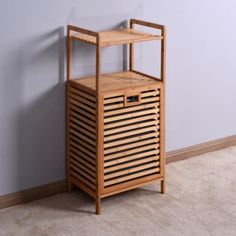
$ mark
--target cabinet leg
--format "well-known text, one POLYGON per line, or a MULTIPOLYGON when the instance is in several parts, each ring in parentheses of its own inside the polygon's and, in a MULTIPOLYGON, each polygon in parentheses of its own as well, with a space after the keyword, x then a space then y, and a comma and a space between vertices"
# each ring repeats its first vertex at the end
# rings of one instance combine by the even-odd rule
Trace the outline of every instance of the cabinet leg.
POLYGON ((166 182, 164 178, 163 181, 162 179, 160 183, 161 187, 161 193, 164 194, 166 193, 166 182))
POLYGON ((101 198, 100 197, 96 197, 96 213, 97 215, 101 214, 101 198))

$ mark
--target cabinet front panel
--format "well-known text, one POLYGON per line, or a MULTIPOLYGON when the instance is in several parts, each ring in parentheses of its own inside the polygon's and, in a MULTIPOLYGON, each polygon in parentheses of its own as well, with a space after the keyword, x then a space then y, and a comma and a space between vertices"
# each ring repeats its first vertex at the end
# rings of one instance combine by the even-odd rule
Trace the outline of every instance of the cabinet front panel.
POLYGON ((118 187, 133 181, 134 182, 141 178, 148 178, 160 174, 160 92, 160 88, 136 92, 126 92, 128 93, 112 96, 107 96, 104 100, 104 190, 115 187, 120 188, 118 187))

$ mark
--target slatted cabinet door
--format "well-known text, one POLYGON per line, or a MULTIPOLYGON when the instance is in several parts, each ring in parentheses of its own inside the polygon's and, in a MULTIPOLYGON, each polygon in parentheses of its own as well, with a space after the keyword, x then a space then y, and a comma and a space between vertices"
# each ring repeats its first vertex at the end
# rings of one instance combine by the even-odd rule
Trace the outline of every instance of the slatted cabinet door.
POLYGON ((104 97, 104 193, 122 188, 124 184, 127 186, 138 180, 142 181, 144 178, 160 176, 160 94, 160 88, 155 89, 146 90, 133 93, 124 94, 106 95, 104 97))

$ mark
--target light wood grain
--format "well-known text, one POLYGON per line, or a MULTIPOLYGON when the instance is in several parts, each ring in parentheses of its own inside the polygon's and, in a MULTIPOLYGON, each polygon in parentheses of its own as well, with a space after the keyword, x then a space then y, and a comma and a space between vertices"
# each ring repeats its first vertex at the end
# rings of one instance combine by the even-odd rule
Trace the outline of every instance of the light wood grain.
MULTIPOLYGON (((109 92, 113 92, 116 91, 121 94, 121 91, 126 89, 139 88, 142 90, 149 89, 148 87, 152 86, 156 87, 156 84, 161 82, 159 81, 150 77, 141 75, 137 73, 130 71, 123 71, 125 72, 120 72, 108 74, 102 74, 100 77, 100 85, 101 93, 105 94, 109 92)), ((96 80, 94 76, 88 76, 90 77, 85 77, 78 79, 73 80, 73 82, 78 84, 78 86, 83 86, 93 91, 96 91, 96 80)), ((116 96, 115 93, 114 96, 116 96)))
POLYGON ((104 177, 103 170, 103 100, 104 100, 101 94, 101 52, 102 54, 101 47, 101 36, 100 33, 97 37, 96 56, 96 214, 100 214, 101 212, 101 195, 103 187, 104 181, 103 182, 104 177))
POLYGON ((151 137, 155 137, 155 138, 159 137, 159 132, 151 132, 153 133, 143 134, 142 136, 142 134, 135 137, 129 137, 125 139, 119 140, 117 142, 117 140, 110 142, 105 142, 104 144, 104 148, 114 147, 120 145, 129 143, 137 141, 140 141, 151 137))
POLYGON ((89 162, 85 159, 84 159, 79 156, 74 154, 75 153, 70 153, 71 158, 75 159, 79 162, 86 166, 90 169, 95 172, 96 171, 96 167, 93 165, 89 163, 91 162, 89 162))
POLYGON ((72 104, 70 106, 72 113, 73 111, 76 112, 76 113, 81 115, 85 117, 86 117, 86 119, 90 120, 95 121, 95 115, 90 113, 90 112, 85 111, 87 110, 82 110, 82 109, 72 104))
POLYGON ((149 144, 151 145, 146 145, 142 147, 138 147, 135 149, 128 150, 113 154, 106 155, 104 156, 104 160, 111 160, 113 159, 122 157, 127 156, 132 154, 146 151, 154 149, 157 149, 157 153, 159 152, 159 148, 158 150, 159 145, 157 144, 149 144))
POLYGON ((80 96, 81 97, 86 99, 95 103, 96 102, 96 98, 93 96, 92 96, 89 94, 81 90, 73 88, 74 87, 70 87, 70 90, 71 94, 75 94, 80 96))
POLYGON ((164 126, 164 114, 165 44, 165 28, 157 24, 131 19, 130 28, 126 29, 98 32, 75 26, 68 26, 67 31, 67 57, 68 65, 67 69, 68 89, 67 97, 68 107, 67 114, 68 164, 68 186, 76 185, 96 199, 96 213, 101 214, 101 198, 107 196, 159 179, 163 190, 165 186, 164 169, 164 141, 165 137, 164 126), (148 40, 161 40, 161 79, 135 70, 134 53, 134 43, 148 40), (75 39, 96 45, 96 74, 92 76, 72 79, 72 43, 75 39), (101 73, 102 47, 120 44, 130 44, 130 70, 106 74, 101 73), (148 33, 134 29, 135 23, 147 27, 152 27, 159 30, 157 34, 148 33))
POLYGON ((77 179, 89 187, 93 190, 95 190, 95 184, 92 183, 85 178, 80 174, 80 175, 76 172, 72 170, 70 172, 72 176, 73 177, 77 179))
POLYGON ((79 131, 81 130, 76 131, 75 129, 71 128, 70 131, 69 137, 70 135, 74 135, 87 142, 93 145, 94 146, 96 146, 96 142, 92 139, 90 137, 86 136, 81 132, 79 131))
POLYGON ((117 123, 115 119, 114 122, 110 123, 106 123, 104 126, 105 130, 110 129, 117 127, 127 125, 132 123, 143 122, 150 120, 152 121, 153 120, 158 120, 159 118, 159 114, 154 114, 146 115, 145 113, 145 116, 138 117, 134 117, 130 119, 123 120, 119 120, 117 123))
POLYGON ((70 119, 74 119, 76 118, 80 121, 84 122, 84 123, 89 125, 91 128, 95 129, 96 124, 95 123, 95 122, 85 117, 80 115, 80 114, 77 113, 72 110, 71 112, 70 110, 70 119))
POLYGON ((81 157, 92 164, 95 165, 96 163, 95 159, 82 152, 76 148, 72 146, 70 148, 71 152, 76 154, 80 157, 81 157))
POLYGON ((137 178, 147 175, 151 174, 155 174, 159 172, 159 168, 153 168, 155 169, 146 170, 139 173, 136 173, 126 176, 111 180, 105 181, 105 186, 109 186, 110 185, 119 183, 124 181, 128 181, 128 180, 137 178))
POLYGON ((88 166, 84 165, 77 161, 73 159, 71 159, 71 165, 74 165, 85 172, 86 173, 87 173, 93 177, 94 178, 92 178, 94 182, 95 180, 95 174, 96 176, 95 172, 94 172, 88 168, 86 167, 88 166))
POLYGON ((125 162, 130 161, 144 157, 143 158, 150 156, 154 156, 153 155, 157 157, 160 157, 157 155, 159 152, 159 150, 150 150, 152 151, 147 151, 143 153, 137 154, 135 154, 131 156, 123 157, 118 159, 110 160, 105 162, 104 165, 106 167, 114 165, 125 162))
POLYGON ((160 126, 155 125, 150 127, 146 127, 136 130, 130 130, 132 131, 127 130, 127 132, 120 133, 111 135, 104 137, 104 141, 107 142, 105 141, 110 141, 115 140, 119 138, 122 138, 134 135, 139 135, 143 133, 151 131, 156 131, 154 132, 158 131, 159 127, 160 126))
MULTIPOLYGON (((112 129, 106 130, 105 129, 104 135, 109 135, 124 131, 128 131, 134 129, 138 129, 144 127, 155 125, 157 126, 159 124, 159 120, 150 120, 152 121, 141 122, 134 124, 133 124, 132 120, 129 124, 131 125, 128 125, 112 129)), ((138 130, 137 131, 138 133, 138 130)))
MULTIPOLYGON (((161 40, 163 36, 159 35, 156 35, 132 29, 119 29, 121 30, 116 30, 99 32, 101 42, 100 43, 101 47, 115 45, 128 44, 132 43, 139 42, 154 40, 161 40)), ((73 34, 72 33, 71 38, 77 40, 84 41, 84 42, 96 45, 97 43, 97 38, 91 35, 84 33, 77 34, 73 34)))
POLYGON ((150 156, 152 157, 143 158, 145 159, 134 160, 134 161, 122 164, 118 164, 114 166, 107 168, 105 168, 105 174, 109 172, 120 170, 124 168, 131 167, 137 165, 138 165, 149 162, 155 161, 157 166, 159 165, 159 162, 157 161, 159 158, 155 156, 150 156))
POLYGON ((129 168, 124 170, 114 171, 113 173, 109 173, 105 174, 105 183, 106 181, 107 180, 113 178, 123 178, 123 175, 131 174, 132 173, 143 170, 148 169, 152 167, 157 167, 159 163, 157 162, 152 162, 150 163, 141 165, 137 167, 133 167, 133 166, 129 168))
POLYGON ((133 143, 130 143, 126 141, 127 144, 125 145, 120 146, 116 147, 118 146, 113 146, 113 148, 107 149, 105 149, 104 153, 105 155, 108 154, 124 150, 137 147, 140 146, 141 146, 152 143, 157 143, 159 142, 159 138, 154 138, 146 140, 133 143))
POLYGON ((115 121, 126 119, 142 116, 151 114, 156 113, 156 114, 161 110, 158 108, 154 109, 151 109, 143 111, 142 110, 140 111, 135 112, 128 114, 124 114, 118 115, 114 117, 110 117, 104 118, 104 121, 105 123, 115 121))

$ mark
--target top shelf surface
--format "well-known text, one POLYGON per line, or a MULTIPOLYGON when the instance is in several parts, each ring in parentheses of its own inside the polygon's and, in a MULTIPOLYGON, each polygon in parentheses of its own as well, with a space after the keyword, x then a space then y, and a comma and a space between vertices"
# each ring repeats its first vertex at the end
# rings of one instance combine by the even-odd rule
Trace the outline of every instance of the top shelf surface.
MULTIPOLYGON (((99 33, 99 34, 101 38, 101 46, 119 45, 145 41, 157 40, 161 40, 163 37, 160 35, 156 35, 132 29, 123 29, 119 30, 105 31, 99 33)), ((76 33, 71 35, 71 38, 74 39, 86 42, 92 44, 96 44, 96 37, 85 34, 80 34, 76 33)))

